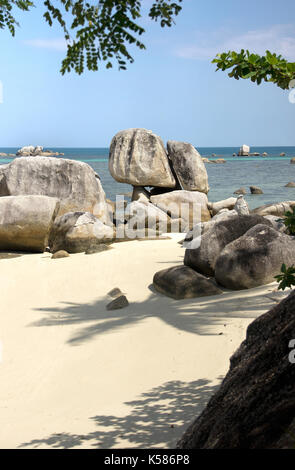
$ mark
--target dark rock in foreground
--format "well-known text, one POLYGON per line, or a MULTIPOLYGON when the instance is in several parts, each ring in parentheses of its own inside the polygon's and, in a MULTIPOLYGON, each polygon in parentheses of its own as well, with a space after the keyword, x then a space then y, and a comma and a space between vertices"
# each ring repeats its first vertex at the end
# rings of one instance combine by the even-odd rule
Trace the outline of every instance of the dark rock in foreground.
POLYGON ((246 339, 231 359, 230 369, 217 393, 212 397, 204 411, 192 424, 179 442, 177 447, 181 449, 246 449, 295 448, 295 398, 294 394, 295 384, 295 364, 290 363, 291 351, 289 346, 290 342, 295 336, 295 291, 289 297, 265 314, 258 318, 248 327, 246 339))
POLYGON ((295 238, 280 232, 274 228, 263 225, 257 225, 251 229, 238 239, 227 245, 221 253, 216 262, 215 269, 215 278, 219 284, 229 289, 239 290, 240 289, 247 289, 274 282, 274 276, 280 274, 282 264, 285 263, 291 265, 295 263, 295 238))
POLYGON ((185 253, 184 264, 203 274, 210 276, 214 276, 216 261, 225 246, 242 236, 252 227, 259 224, 263 224, 271 226, 271 222, 263 217, 255 215, 247 215, 243 216, 232 217, 226 220, 222 220, 216 223, 207 231, 202 236, 201 243, 199 247, 195 249, 187 249, 185 253))
POLYGON ((223 293, 215 284, 213 280, 208 279, 187 266, 178 266, 170 268, 158 272, 154 275, 153 282, 154 287, 161 293, 177 300, 184 299, 216 295, 223 293))

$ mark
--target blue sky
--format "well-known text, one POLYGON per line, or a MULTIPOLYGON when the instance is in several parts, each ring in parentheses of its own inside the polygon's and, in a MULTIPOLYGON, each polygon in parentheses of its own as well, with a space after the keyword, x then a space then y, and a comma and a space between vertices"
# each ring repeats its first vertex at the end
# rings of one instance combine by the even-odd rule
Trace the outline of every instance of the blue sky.
MULTIPOLYGON (((1 65, 0 79, 3 85, 3 101, 0 105, 0 147, 31 145, 43 145, 47 147, 106 147, 115 133, 128 127, 143 127, 151 129, 165 140, 172 139, 190 142, 197 146, 239 146, 244 143, 254 146, 295 145, 295 105, 288 102, 288 91, 283 91, 271 84, 265 84, 258 87, 250 82, 230 79, 226 73, 215 72, 215 66, 211 62, 217 52, 244 47, 262 53, 267 49, 281 53, 290 60, 295 60, 295 0, 283 0, 279 2, 271 0, 206 0, 183 0, 183 9, 173 28, 162 30, 158 24, 153 24, 144 17, 142 22, 147 31, 143 38, 147 50, 134 52, 135 63, 128 66, 128 71, 107 70, 102 66, 98 72, 86 72, 82 77, 72 73, 62 77, 59 72, 61 61, 65 53, 62 32, 58 27, 50 28, 42 19, 43 8, 39 7, 30 13, 16 13, 21 26, 13 39, 7 31, 1 31, 1 65)), ((153 0, 143 0, 146 8, 153 0)))

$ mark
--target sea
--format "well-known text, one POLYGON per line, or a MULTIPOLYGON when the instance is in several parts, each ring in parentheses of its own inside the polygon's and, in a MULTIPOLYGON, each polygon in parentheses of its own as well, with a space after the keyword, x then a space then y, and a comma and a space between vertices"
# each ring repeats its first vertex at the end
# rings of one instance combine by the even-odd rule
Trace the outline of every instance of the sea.
MULTIPOLYGON (((258 186, 263 190, 263 194, 259 195, 247 194, 245 197, 251 209, 261 205, 290 200, 295 200, 295 188, 286 188, 285 186, 288 182, 295 181, 295 165, 290 163, 290 159, 295 157, 295 147, 251 147, 251 153, 267 153, 268 157, 234 157, 233 153, 238 153, 238 147, 198 147, 197 149, 202 156, 211 159, 222 158, 226 159, 226 164, 205 164, 208 174, 210 189, 208 196, 209 201, 213 202, 232 197, 235 190, 244 186, 249 194, 249 186, 258 186), (279 155, 285 153, 284 158, 279 155)), ((108 171, 108 148, 54 148, 49 149, 64 154, 63 158, 67 158, 88 163, 99 175, 107 197, 113 201, 118 194, 124 195, 128 198, 132 189, 130 185, 119 183, 114 180, 108 171)), ((0 153, 16 153, 17 148, 0 148, 0 153)), ((0 164, 5 164, 11 162, 13 158, 0 158, 0 164)))

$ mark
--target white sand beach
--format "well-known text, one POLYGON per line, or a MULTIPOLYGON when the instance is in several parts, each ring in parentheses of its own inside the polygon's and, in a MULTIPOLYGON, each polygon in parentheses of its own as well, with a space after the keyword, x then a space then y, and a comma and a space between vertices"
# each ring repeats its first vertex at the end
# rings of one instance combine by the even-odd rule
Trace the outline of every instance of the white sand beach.
POLYGON ((157 271, 183 262, 184 252, 176 238, 170 240, 125 242, 116 244, 112 250, 92 255, 76 254, 64 259, 52 260, 50 254, 29 254, 13 259, 1 260, 1 297, 0 338, 2 345, 0 404, 0 448, 7 448, 173 448, 191 421, 201 411, 227 371, 230 357, 244 338, 247 325, 275 303, 265 295, 274 289, 273 285, 240 292, 227 292, 220 296, 178 301, 160 295, 149 288, 157 271), (106 305, 111 299, 105 294, 115 287, 119 287, 127 296, 131 306, 122 310, 106 311, 106 305))

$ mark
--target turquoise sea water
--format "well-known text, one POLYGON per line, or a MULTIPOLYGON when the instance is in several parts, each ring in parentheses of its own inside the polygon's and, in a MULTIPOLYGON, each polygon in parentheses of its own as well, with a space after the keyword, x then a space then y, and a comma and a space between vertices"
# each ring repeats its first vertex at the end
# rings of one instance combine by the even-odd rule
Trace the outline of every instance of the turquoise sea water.
MULTIPOLYGON (((290 159, 295 156, 295 147, 251 147, 251 152, 268 153, 269 157, 232 157, 233 153, 238 153, 238 148, 234 147, 206 148, 198 147, 198 151, 205 157, 213 159, 212 154, 216 154, 218 158, 225 158, 227 163, 218 165, 206 164, 209 179, 210 189, 208 197, 211 202, 231 197, 234 191, 242 186, 249 190, 250 185, 260 186, 265 193, 262 195, 247 195, 246 197, 251 209, 264 204, 288 200, 295 200, 295 188, 284 188, 289 181, 295 181, 295 165, 290 165, 290 159), (279 157, 282 152, 286 153, 286 157, 279 157)), ((100 175, 103 186, 108 198, 114 200, 116 195, 129 193, 133 188, 129 185, 121 184, 113 180, 108 169, 108 148, 51 148, 51 150, 65 153, 64 158, 69 158, 86 162, 100 175)), ((1 148, 0 153, 14 153, 19 149, 13 148, 1 148)), ((0 164, 9 163, 12 158, 0 158, 0 164)))

